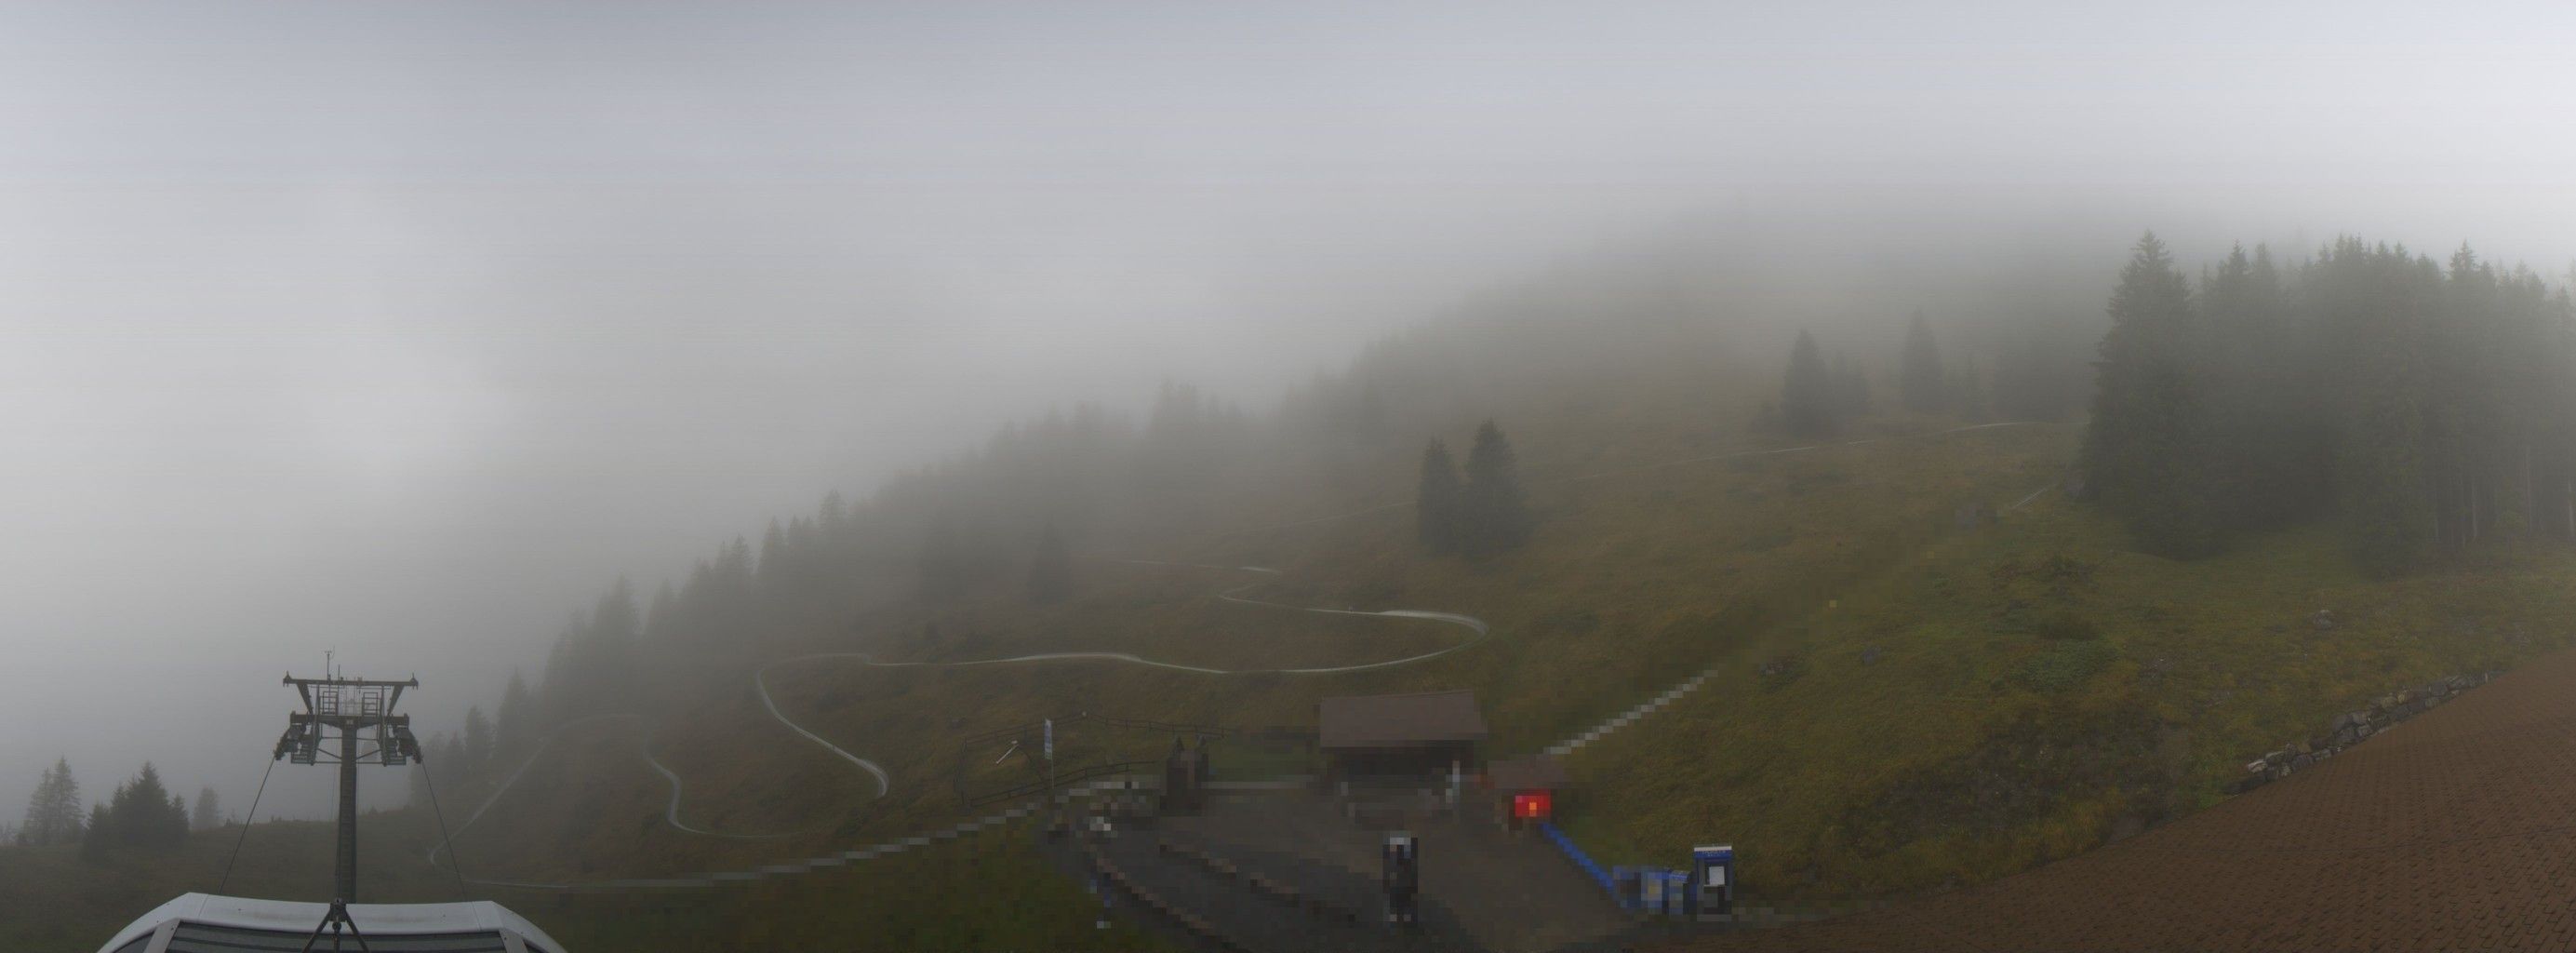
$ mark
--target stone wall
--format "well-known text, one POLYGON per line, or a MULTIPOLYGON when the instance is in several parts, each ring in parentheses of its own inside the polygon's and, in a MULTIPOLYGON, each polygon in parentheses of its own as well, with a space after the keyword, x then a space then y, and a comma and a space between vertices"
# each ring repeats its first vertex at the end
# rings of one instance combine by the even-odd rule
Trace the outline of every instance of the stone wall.
POLYGON ((2231 793, 2240 793, 2309 768, 2399 722, 2458 696, 2469 689, 2492 681, 2500 672, 2492 671, 2462 675, 2392 692, 2373 699, 2367 707, 2337 715, 2323 733, 2270 751, 2245 764, 2246 776, 2232 786, 2231 793))

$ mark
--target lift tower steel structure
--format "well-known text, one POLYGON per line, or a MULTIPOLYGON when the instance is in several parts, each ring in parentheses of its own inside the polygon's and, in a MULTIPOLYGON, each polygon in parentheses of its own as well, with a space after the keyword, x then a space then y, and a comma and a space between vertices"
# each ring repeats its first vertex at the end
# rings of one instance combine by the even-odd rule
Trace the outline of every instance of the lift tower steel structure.
POLYGON ((392 714, 404 688, 418 688, 417 677, 397 682, 338 677, 298 678, 288 674, 282 683, 296 687, 306 708, 291 715, 272 757, 310 766, 328 758, 339 767, 337 846, 333 915, 344 920, 343 905, 357 901, 356 874, 357 767, 369 759, 390 767, 421 760, 419 745, 410 728, 410 716, 392 714), (325 737, 336 732, 337 751, 326 756, 325 737), (372 750, 360 752, 362 738, 375 746, 372 750))

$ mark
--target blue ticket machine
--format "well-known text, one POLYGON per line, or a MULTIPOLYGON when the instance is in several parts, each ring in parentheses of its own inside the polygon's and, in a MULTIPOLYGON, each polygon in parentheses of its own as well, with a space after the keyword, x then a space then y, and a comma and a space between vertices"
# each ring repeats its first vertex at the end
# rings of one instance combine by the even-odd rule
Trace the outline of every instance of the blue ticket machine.
POLYGON ((1732 846, 1728 844, 1698 846, 1693 849, 1692 881, 1697 893, 1693 898, 1698 915, 1704 918, 1731 913, 1734 884, 1732 846))
POLYGON ((1667 905, 1679 899, 1667 896, 1667 880, 1662 869, 1648 868, 1639 873, 1637 893, 1640 911, 1650 914, 1663 914, 1667 905))
POLYGON ((1417 898, 1419 879, 1418 838, 1404 831, 1387 834, 1382 848, 1383 882, 1387 904, 1387 921, 1394 924, 1410 925, 1418 922, 1417 898))
POLYGON ((1673 870, 1660 872, 1665 881, 1663 913, 1668 916, 1678 917, 1690 915, 1694 901, 1692 885, 1696 875, 1692 871, 1673 870))

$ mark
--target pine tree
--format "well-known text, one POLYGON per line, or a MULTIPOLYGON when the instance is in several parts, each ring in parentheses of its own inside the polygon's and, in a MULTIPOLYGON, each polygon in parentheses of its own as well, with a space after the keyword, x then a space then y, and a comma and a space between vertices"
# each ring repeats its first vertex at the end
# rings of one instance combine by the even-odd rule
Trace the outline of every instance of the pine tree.
POLYGON ((80 855, 83 860, 95 862, 105 859, 117 841, 118 836, 108 805, 104 803, 93 803, 88 820, 79 837, 81 846, 80 855))
POLYGON ((775 591, 787 578, 788 548, 786 532, 774 517, 769 522, 765 531, 755 572, 756 579, 763 587, 775 591))
POLYGON ((220 827, 224 821, 217 793, 213 787, 209 785, 201 788, 194 803, 190 826, 194 830, 210 830, 220 827))
POLYGON ((1936 343, 1920 309, 1912 315, 1907 332, 1900 371, 1900 388, 1903 401, 1907 409, 1920 413, 1938 413, 1944 409, 1951 382, 1945 373, 1936 343))
POLYGON ((1029 601, 1043 604, 1058 602, 1070 596, 1073 589, 1072 567, 1069 549, 1054 524, 1050 523, 1044 527, 1032 560, 1028 584, 1029 601))
POLYGON ((1791 433, 1800 436, 1816 436, 1830 433, 1835 427, 1835 393, 1817 344, 1809 332, 1800 330, 1793 347, 1784 384, 1782 406, 1783 421, 1791 433))
POLYGON ((1461 526, 1462 486, 1456 467, 1442 441, 1432 438, 1425 447, 1418 484, 1416 514, 1418 540, 1433 554, 1451 554, 1460 550, 1462 539, 1461 526))
POLYGON ((1491 419, 1480 425, 1463 468, 1464 482, 1461 492, 1463 553, 1474 557, 1514 548, 1525 542, 1531 530, 1532 518, 1517 473, 1515 455, 1506 438, 1491 419))
POLYGON ((158 850, 173 848, 184 842, 189 821, 183 800, 167 791, 154 766, 147 761, 135 777, 117 788, 107 808, 113 840, 116 845, 158 850))
POLYGON ((2212 436, 2217 462, 2213 479, 2221 494, 2220 509, 2231 526, 2259 529, 2287 525, 2317 512, 2331 497, 2316 490, 2332 484, 2318 413, 2318 396, 2306 373, 2305 355, 2293 354, 2288 302, 2267 248, 2258 246, 2250 253, 2239 243, 2202 284, 2200 321, 2209 340, 2207 392, 2210 396, 2212 436))
POLYGON ((462 727, 462 764, 458 765, 458 774, 465 777, 481 777, 492 755, 494 733, 490 722, 478 706, 470 706, 462 727))
POLYGON ((56 765, 42 773, 39 784, 31 797, 17 834, 17 843, 26 846, 42 846, 69 843, 80 838, 83 828, 78 781, 73 776, 66 759, 58 758, 56 765))
POLYGON ((529 722, 532 712, 529 691, 520 673, 514 669, 510 676, 502 699, 498 706, 494 729, 494 754, 502 764, 515 764, 526 749, 533 726, 529 722))
POLYGON ((1962 355, 1956 363, 1946 388, 1946 405, 1955 416, 1969 420, 1983 419, 1989 403, 1988 390, 1971 357, 1962 355))
POLYGON ((1838 351, 1830 374, 1832 386, 1834 411, 1838 419, 1847 419, 1865 414, 1869 411, 1871 402, 1868 381, 1855 362, 1850 359, 1848 354, 1838 351))
POLYGON ((2442 535, 2435 489, 2442 482, 2432 473, 2427 451, 2436 439, 2437 391, 2432 385, 2440 356, 2431 335, 2429 262, 2419 268, 2401 249, 2374 248, 2349 238, 2334 245, 2317 263, 2317 300, 2329 312, 2323 317, 2338 344, 2342 441, 2335 454, 2334 483, 2341 522, 2355 561, 2372 574, 2393 575, 2413 567, 2442 535))
POLYGON ((924 599, 933 603, 953 601, 963 596, 967 587, 968 570, 964 565, 966 558, 954 519, 944 513, 933 518, 926 531, 919 559, 921 590, 924 599))
POLYGON ((2092 421, 2081 457, 2088 483, 2106 507, 2122 517, 2142 550, 2185 559, 2215 551, 2220 542, 2206 414, 2196 368, 2189 286, 2160 241, 2150 234, 2140 240, 2107 309, 2113 322, 2102 343, 2092 421))

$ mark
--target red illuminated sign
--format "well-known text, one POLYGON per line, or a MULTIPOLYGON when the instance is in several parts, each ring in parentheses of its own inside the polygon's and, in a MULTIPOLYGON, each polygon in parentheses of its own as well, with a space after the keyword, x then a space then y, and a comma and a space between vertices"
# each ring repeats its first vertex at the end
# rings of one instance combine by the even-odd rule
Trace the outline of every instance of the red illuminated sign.
POLYGON ((1517 792, 1512 799, 1512 814, 1516 819, 1542 821, 1549 819, 1552 811, 1552 793, 1545 791, 1517 792))

